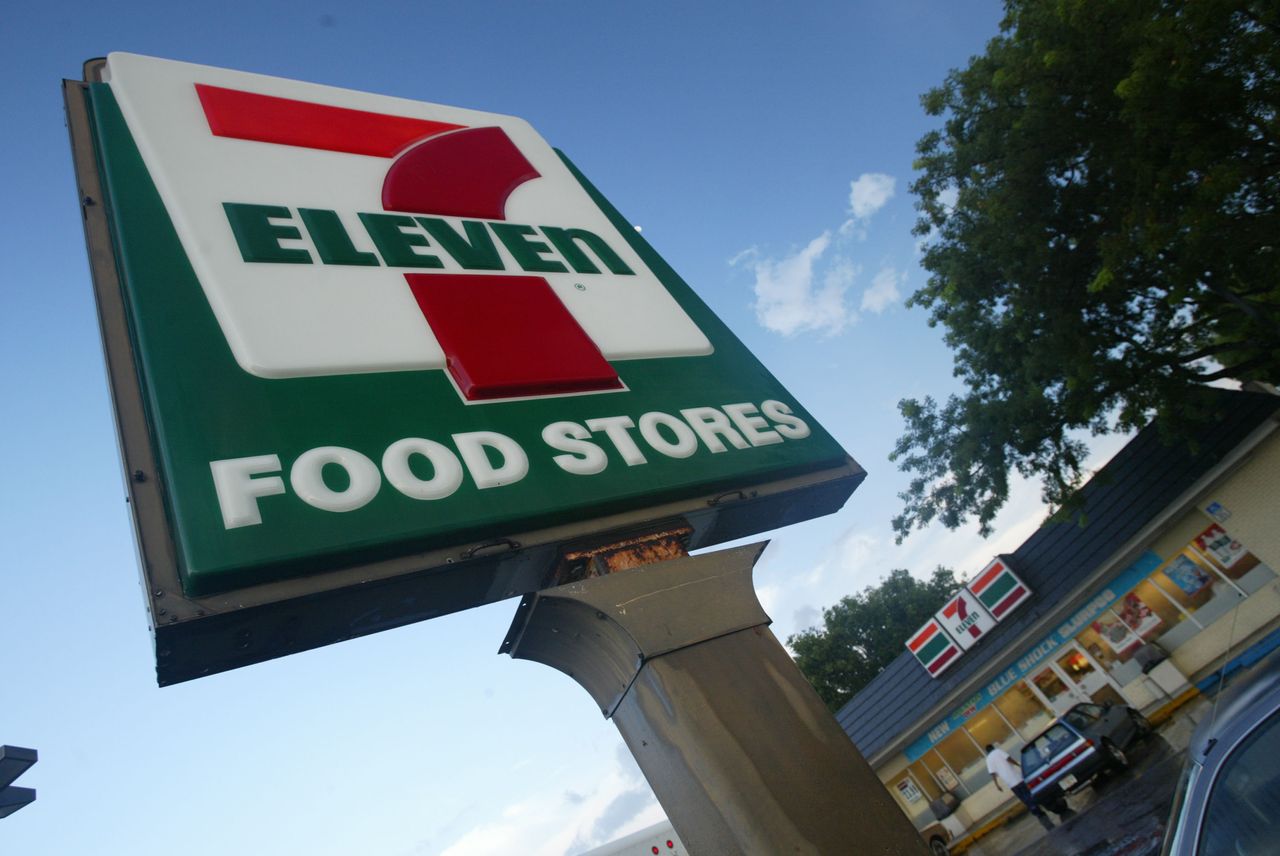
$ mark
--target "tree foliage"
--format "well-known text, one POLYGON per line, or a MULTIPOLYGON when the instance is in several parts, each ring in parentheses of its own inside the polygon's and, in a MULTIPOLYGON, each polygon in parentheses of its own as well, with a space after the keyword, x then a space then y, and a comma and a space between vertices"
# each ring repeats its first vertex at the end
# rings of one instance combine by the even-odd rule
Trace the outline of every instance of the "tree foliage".
POLYGON ((902 569, 895 569, 877 585, 843 598, 834 606, 825 610, 822 629, 812 628, 789 637, 788 645, 795 654, 797 664, 830 709, 836 711, 902 652, 907 639, 921 627, 959 586, 952 571, 939 566, 928 581, 919 581, 902 569))
POLYGON ((1043 477, 1046 501, 1060 505, 1079 483, 1086 448, 1072 433, 1135 429, 1157 415, 1176 432, 1208 414, 1202 388, 1223 379, 1275 381, 1280 364, 1280 4, 1241 0, 1008 0, 1000 33, 979 56, 921 99, 927 112, 945 121, 917 143, 917 233, 927 237, 922 263, 931 276, 907 303, 929 309, 931 325, 941 325, 966 391, 940 404, 932 399, 901 401, 906 430, 890 457, 913 476, 894 526, 899 539, 936 519, 952 529, 974 517, 984 534, 1007 497, 1010 470, 1043 477))

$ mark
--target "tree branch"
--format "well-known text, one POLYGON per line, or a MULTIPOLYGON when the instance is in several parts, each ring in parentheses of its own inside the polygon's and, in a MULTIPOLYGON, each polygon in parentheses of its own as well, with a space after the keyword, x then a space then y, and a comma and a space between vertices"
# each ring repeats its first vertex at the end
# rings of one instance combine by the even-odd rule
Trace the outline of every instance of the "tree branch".
POLYGON ((1200 376, 1202 382, 1207 383, 1225 379, 1239 379, 1244 373, 1267 364, 1270 360, 1269 355, 1255 357, 1225 368, 1213 373, 1200 376))
POLYGON ((1280 37, 1280 27, 1259 17, 1257 14, 1246 8, 1239 10, 1242 15, 1256 25, 1271 31, 1275 36, 1280 37))

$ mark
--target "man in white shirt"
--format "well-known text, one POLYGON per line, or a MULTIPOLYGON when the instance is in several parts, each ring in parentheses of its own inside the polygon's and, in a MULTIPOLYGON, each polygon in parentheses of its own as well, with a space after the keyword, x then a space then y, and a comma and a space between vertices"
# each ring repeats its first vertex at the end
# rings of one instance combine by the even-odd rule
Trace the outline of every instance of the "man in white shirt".
POLYGON ((1003 750, 989 743, 986 747, 986 766, 998 790, 1003 790, 1002 783, 1009 788, 1037 819, 1046 830, 1053 830, 1053 823, 1038 804, 1025 783, 1019 765, 1003 750))

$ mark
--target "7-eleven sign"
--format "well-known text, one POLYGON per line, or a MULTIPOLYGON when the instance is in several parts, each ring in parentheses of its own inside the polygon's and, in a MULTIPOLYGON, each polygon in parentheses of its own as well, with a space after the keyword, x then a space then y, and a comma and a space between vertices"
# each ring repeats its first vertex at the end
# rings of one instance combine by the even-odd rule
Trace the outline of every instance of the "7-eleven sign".
POLYGON ((936 619, 932 619, 907 641, 907 647, 933 677, 938 676, 957 660, 962 650, 948 634, 936 619))
POLYGON ((996 627, 996 621, 967 589, 962 589, 934 616, 965 651, 971 647, 988 631, 996 627))
POLYGON ((159 679, 172 682, 534 591, 559 579, 562 554, 584 541, 681 527, 693 550, 836 511, 865 473, 570 161, 517 117, 121 53, 88 64, 86 81, 64 84, 95 287, 155 631, 159 679))
POLYGON ((997 621, 1001 620, 1015 608, 1031 596, 1031 591, 1010 569, 1006 561, 997 557, 966 587, 975 596, 997 621))

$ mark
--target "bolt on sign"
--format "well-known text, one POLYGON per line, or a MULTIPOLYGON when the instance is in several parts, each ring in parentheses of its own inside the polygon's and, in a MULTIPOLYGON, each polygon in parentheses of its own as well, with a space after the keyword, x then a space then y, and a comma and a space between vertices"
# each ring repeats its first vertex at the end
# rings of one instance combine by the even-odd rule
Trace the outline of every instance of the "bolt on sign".
POLYGON ((107 359, 155 636, 159 681, 171 683, 537 590, 553 582, 560 556, 579 543, 677 524, 689 528, 688 547, 704 547, 838 510, 865 473, 561 153, 518 118, 128 54, 111 54, 64 88, 107 359))

